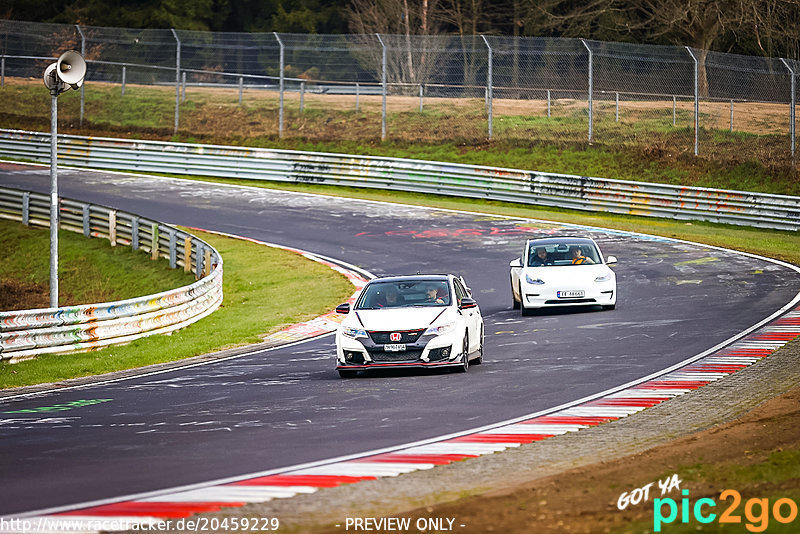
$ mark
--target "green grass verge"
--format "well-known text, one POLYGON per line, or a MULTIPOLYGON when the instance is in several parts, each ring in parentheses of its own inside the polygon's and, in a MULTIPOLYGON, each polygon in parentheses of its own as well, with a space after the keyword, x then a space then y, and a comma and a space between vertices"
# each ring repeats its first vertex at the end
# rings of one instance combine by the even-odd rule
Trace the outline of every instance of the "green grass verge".
MULTIPOLYGON (((169 336, 153 336, 122 346, 109 347, 98 351, 60 355, 49 355, 15 364, 0 364, 0 388, 29 385, 103 373, 181 359, 239 345, 258 342, 263 335, 278 330, 283 326, 317 316, 330 310, 353 293, 353 287, 345 277, 325 266, 308 260, 297 254, 244 241, 195 231, 191 232, 217 248, 223 258, 225 271, 223 284, 224 298, 222 307, 206 318, 169 336)), ((153 286, 148 286, 145 272, 138 273, 147 289, 137 294, 153 294, 153 286)), ((72 236, 79 240, 76 246, 94 245, 80 236, 72 236)), ((135 263, 149 263, 139 258, 130 258, 135 263)), ((123 254, 112 248, 111 255, 123 254)), ((186 285, 186 280, 170 287, 186 285)), ((106 257, 94 259, 102 264, 106 257)), ((45 264, 49 249, 45 248, 45 264)))
MULTIPOLYGON (((59 234, 59 304, 63 306, 121 300, 164 291, 192 283, 195 277, 180 270, 170 270, 168 260, 146 261, 147 256, 128 247, 110 247, 109 241, 100 239, 87 239, 78 234, 61 230, 59 234)), ((0 280, 13 280, 27 288, 43 290, 49 297, 49 230, 24 226, 19 223, 0 219, 0 240, 3 256, 0 266, 0 280)), ((49 299, 45 299, 42 307, 49 307, 49 299)))

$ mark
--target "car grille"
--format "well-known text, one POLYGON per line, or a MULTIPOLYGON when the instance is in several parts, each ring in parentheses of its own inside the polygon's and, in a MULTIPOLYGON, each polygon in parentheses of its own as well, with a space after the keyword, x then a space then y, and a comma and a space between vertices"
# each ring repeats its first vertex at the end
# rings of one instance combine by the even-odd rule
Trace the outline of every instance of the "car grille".
POLYGON ((396 343, 407 344, 416 343, 424 330, 425 329, 416 329, 418 330, 398 331, 369 331, 368 333, 373 342, 377 344, 392 344, 396 343), (396 341, 389 340, 392 333, 398 333, 401 335, 401 339, 396 341))
POLYGON ((371 352, 370 355, 375 362, 396 362, 417 361, 422 354, 423 350, 408 350, 410 351, 394 352, 371 352))
POLYGON ((596 299, 590 298, 561 298, 563 299, 552 300, 548 300, 544 303, 550 305, 548 304, 559 305, 564 304, 587 303, 597 303, 596 299))

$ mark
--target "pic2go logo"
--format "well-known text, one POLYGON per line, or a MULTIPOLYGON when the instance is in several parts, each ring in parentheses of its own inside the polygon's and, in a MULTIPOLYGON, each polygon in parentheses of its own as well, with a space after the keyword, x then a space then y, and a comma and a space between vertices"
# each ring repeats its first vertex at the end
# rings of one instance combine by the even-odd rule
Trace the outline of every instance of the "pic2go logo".
MULTIPOLYGON (((692 507, 688 498, 689 490, 682 490, 683 497, 679 506, 673 498, 654 498, 654 532, 662 532, 662 524, 671 524, 677 519, 680 510, 681 523, 688 524, 690 520, 690 512, 698 522, 705 524, 713 522, 718 516, 710 511, 718 505, 712 498, 702 498, 697 500, 692 507)), ((798 512, 797 504, 790 498, 780 498, 773 503, 771 509, 769 499, 761 498, 751 498, 746 501, 744 506, 745 524, 746 529, 751 532, 763 532, 768 528, 770 516, 780 523, 786 524, 791 523, 797 518, 798 512)), ((724 490, 720 495, 720 499, 724 501, 732 499, 731 503, 719 517, 719 523, 730 524, 742 524, 742 517, 738 515, 737 510, 742 501, 741 495, 737 490, 724 490)))

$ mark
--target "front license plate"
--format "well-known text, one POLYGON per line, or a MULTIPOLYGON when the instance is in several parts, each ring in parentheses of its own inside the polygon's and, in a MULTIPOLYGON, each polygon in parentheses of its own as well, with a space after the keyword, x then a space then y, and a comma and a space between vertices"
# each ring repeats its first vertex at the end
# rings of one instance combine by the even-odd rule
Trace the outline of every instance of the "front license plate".
POLYGON ((406 351, 406 344, 386 344, 388 345, 384 345, 384 350, 387 352, 397 352, 406 351))
POLYGON ((584 297, 585 293, 583 290, 573 290, 569 291, 557 291, 557 298, 580 298, 584 297))

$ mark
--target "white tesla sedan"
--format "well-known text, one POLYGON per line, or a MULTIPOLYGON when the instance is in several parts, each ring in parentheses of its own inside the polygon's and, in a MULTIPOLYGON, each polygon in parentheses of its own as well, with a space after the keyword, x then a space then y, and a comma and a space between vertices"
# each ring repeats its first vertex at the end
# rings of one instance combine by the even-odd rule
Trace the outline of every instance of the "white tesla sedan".
POLYGON ((452 275, 416 275, 372 279, 363 289, 354 305, 342 304, 336 308, 337 313, 347 314, 336 334, 337 370, 342 378, 354 377, 360 370, 382 368, 452 367, 465 373, 470 364, 482 364, 484 327, 480 310, 463 278, 452 275))
POLYGON ((513 309, 521 309, 522 315, 526 315, 529 311, 553 306, 600 306, 604 309, 612 309, 616 307, 617 296, 616 275, 608 266, 618 261, 614 256, 604 258, 596 242, 592 238, 566 236, 527 240, 521 257, 510 262, 510 277, 513 309))

